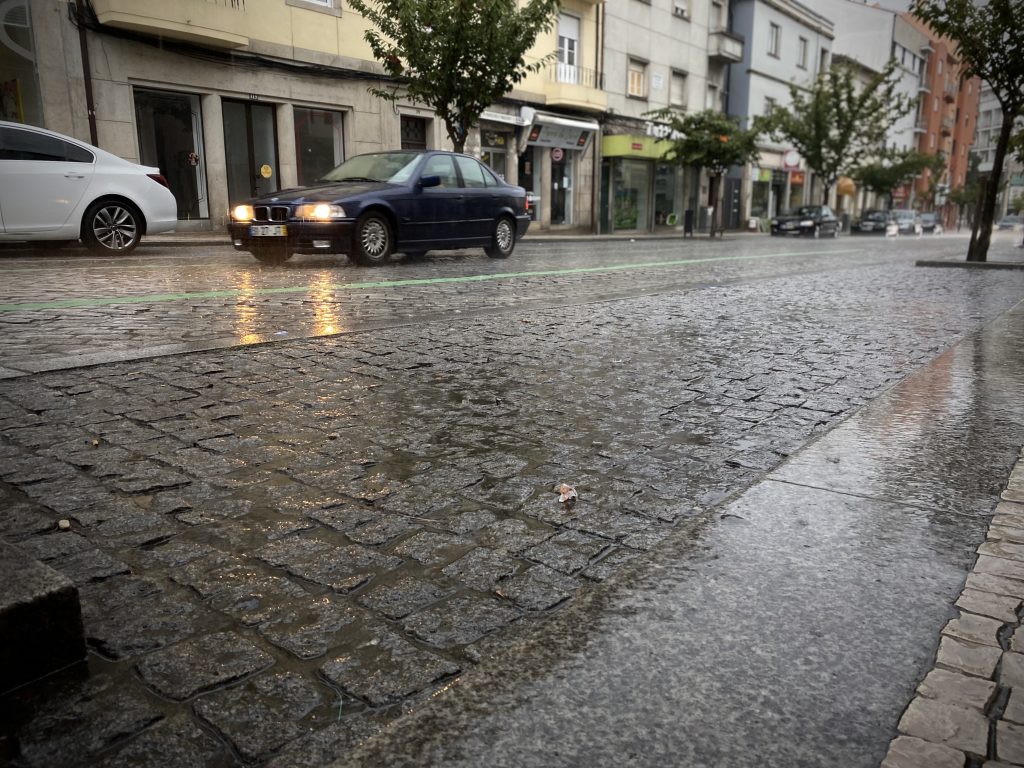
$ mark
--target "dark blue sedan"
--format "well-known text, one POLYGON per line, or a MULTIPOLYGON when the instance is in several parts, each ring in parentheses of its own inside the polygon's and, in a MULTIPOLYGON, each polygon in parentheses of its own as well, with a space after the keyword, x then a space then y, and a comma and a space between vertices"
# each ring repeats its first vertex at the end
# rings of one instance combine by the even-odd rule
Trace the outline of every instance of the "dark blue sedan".
POLYGON ((390 151, 355 156, 333 169, 312 186, 285 189, 232 206, 229 228, 235 249, 249 251, 262 263, 281 264, 295 252, 344 253, 361 265, 378 265, 387 262, 395 251, 410 257, 420 257, 430 250, 482 247, 491 258, 506 258, 512 254, 516 241, 526 233, 530 219, 525 189, 506 183, 473 157, 442 151, 390 151))

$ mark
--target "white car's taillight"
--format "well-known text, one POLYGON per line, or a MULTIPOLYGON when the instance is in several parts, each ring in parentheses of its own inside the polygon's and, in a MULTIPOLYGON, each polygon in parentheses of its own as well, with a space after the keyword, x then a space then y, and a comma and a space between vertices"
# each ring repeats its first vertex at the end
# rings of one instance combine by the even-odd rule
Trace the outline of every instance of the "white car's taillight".
POLYGON ((169 184, 167 180, 163 175, 159 174, 147 174, 148 177, 152 179, 166 188, 170 189, 169 184))

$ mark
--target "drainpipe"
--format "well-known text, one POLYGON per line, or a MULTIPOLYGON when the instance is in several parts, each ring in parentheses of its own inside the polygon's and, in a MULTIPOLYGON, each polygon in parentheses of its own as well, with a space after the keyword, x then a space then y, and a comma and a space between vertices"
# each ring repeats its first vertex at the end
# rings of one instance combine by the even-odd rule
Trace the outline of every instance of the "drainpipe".
POLYGON ((85 96, 90 135, 90 141, 94 146, 98 146, 98 136, 92 85, 90 60, 88 50, 85 16, 83 4, 86 0, 78 0, 75 4, 82 62, 85 96))
MULTIPOLYGON (((591 231, 595 235, 600 233, 600 225, 599 218, 600 212, 601 176, 601 166, 603 161, 600 150, 603 131, 603 121, 599 121, 599 126, 594 136, 592 181, 591 208, 591 231)), ((596 81, 594 85, 603 90, 604 39, 605 29, 604 19, 605 7, 603 2, 598 4, 596 22, 597 26, 595 59, 596 71, 596 81)))

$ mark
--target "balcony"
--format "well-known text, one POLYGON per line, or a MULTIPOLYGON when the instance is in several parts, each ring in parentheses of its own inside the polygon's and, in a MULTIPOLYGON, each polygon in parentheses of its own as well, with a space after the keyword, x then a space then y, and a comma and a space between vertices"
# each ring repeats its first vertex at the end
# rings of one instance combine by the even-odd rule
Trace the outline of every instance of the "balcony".
POLYGON ((545 66, 546 76, 545 92, 547 105, 567 107, 603 113, 607 107, 607 95, 604 91, 604 75, 596 70, 578 66, 557 62, 545 66))
POLYGON ((952 103, 956 101, 957 93, 957 85, 956 81, 951 82, 946 80, 943 91, 943 98, 948 103, 952 103))
POLYGON ((710 60, 722 63, 737 63, 743 60, 744 39, 726 30, 714 30, 708 34, 708 56, 710 60))
POLYGON ((103 25, 168 39, 173 39, 213 47, 231 49, 249 45, 249 38, 233 31, 244 25, 244 0, 177 0, 171 3, 164 0, 92 0, 92 5, 98 20, 103 25))
POLYGON ((944 136, 951 136, 954 125, 954 118, 950 116, 943 116, 940 132, 944 136))

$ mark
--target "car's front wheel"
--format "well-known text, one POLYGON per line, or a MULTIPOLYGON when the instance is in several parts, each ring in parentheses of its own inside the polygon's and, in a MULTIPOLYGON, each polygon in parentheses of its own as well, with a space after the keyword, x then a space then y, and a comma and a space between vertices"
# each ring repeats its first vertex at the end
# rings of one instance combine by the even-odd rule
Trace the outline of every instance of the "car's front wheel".
POLYGON ((353 246, 353 257, 356 262, 365 266, 375 266, 385 263, 391 256, 394 246, 392 231, 389 221, 382 213, 372 211, 365 214, 357 221, 353 246))
POLYGON ((515 245, 515 225, 512 219, 506 216, 502 216, 498 221, 495 226, 491 244, 484 249, 489 258, 500 259, 508 258, 513 252, 515 245))
POLYGON ((82 233, 82 240, 89 249, 95 252, 109 254, 123 254, 132 252, 139 244, 142 233, 142 216, 132 204, 115 201, 96 202, 89 207, 83 220, 82 233))

